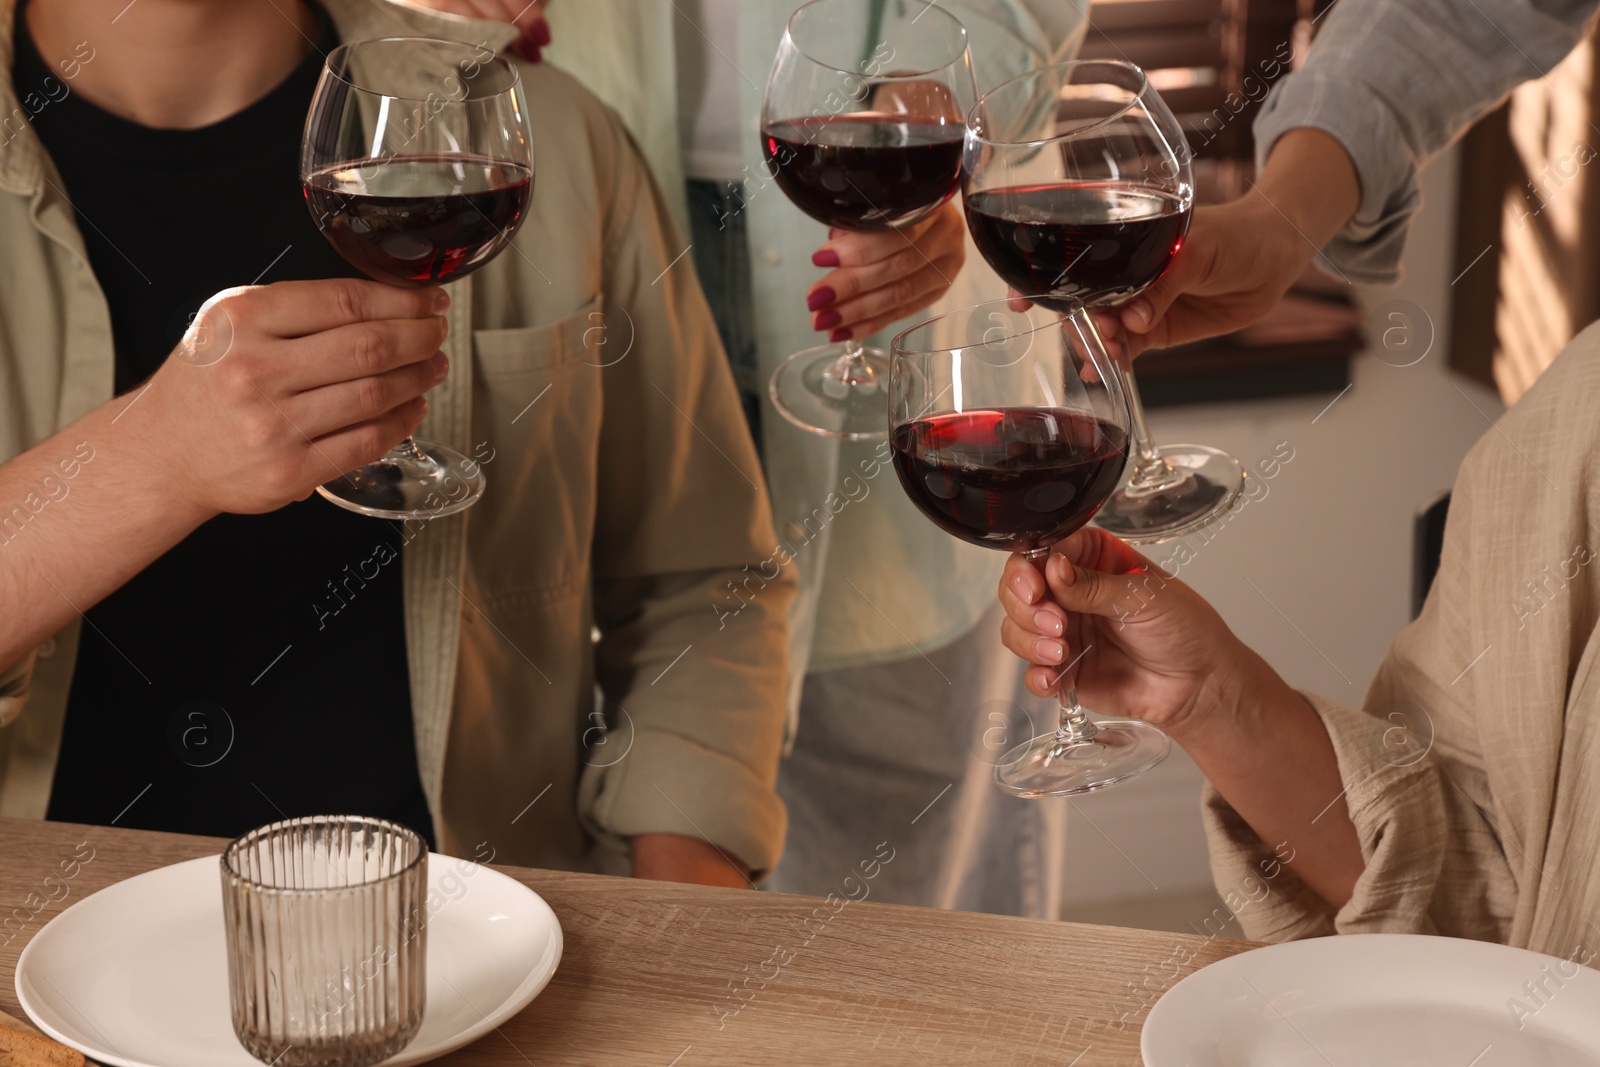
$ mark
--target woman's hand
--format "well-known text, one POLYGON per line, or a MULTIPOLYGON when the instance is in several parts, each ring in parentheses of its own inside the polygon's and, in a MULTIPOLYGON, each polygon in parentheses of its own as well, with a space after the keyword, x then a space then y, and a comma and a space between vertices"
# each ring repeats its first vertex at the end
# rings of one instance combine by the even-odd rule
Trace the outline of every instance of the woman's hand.
POLYGON ((806 295, 814 329, 829 332, 829 341, 861 339, 929 307, 948 290, 965 261, 965 225, 959 208, 951 201, 924 221, 902 230, 877 233, 858 233, 832 229, 828 241, 812 256, 815 266, 837 268, 817 281, 806 295))
POLYGON ((1055 695, 1063 667, 1077 662, 1077 689, 1085 704, 1102 715, 1136 717, 1160 727, 1180 739, 1218 708, 1231 706, 1258 658, 1235 637, 1212 607, 1182 582, 1164 575, 1154 564, 1112 535, 1087 527, 1053 548, 1042 576, 1037 565, 1016 554, 1008 560, 998 593, 1006 612, 1001 638, 1008 649, 1031 664, 1026 673, 1027 688, 1039 696, 1055 695))
POLYGON ((520 30, 520 36, 512 47, 530 62, 540 63, 542 48, 551 44, 550 28, 544 12, 549 0, 408 0, 413 3, 438 11, 472 18, 511 23, 520 30))

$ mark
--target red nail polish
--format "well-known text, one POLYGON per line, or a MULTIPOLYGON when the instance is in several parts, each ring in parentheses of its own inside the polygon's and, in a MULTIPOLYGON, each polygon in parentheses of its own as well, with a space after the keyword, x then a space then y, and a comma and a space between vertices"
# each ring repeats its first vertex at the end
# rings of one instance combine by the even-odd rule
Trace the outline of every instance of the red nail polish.
POLYGON ((536 43, 541 47, 548 46, 551 42, 551 32, 548 22, 542 18, 533 24, 530 31, 531 35, 536 43))
POLYGON ((828 248, 823 248, 816 252, 812 258, 813 264, 818 267, 840 267, 840 258, 835 250, 828 248))
POLYGON ((812 327, 817 330, 829 329, 838 325, 842 318, 838 310, 828 310, 816 315, 812 327))
POLYGON ((833 287, 823 286, 810 293, 807 298, 807 308, 813 312, 818 311, 834 303, 837 297, 833 287))
POLYGON ((841 328, 833 331, 829 336, 829 342, 834 343, 851 340, 853 332, 851 328, 841 328))

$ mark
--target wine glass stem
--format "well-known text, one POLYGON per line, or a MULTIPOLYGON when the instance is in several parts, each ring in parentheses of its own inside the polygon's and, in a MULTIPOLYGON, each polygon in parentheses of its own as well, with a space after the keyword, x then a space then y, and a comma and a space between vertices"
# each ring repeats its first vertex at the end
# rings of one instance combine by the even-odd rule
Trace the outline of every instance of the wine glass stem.
POLYGON ((870 382, 875 378, 874 372, 865 359, 865 347, 860 341, 852 339, 845 342, 843 351, 824 374, 833 381, 846 385, 858 385, 870 382))
POLYGON ((404 457, 419 463, 431 463, 431 458, 420 449, 412 435, 407 435, 404 440, 394 447, 394 451, 398 452, 404 457))
MULTIPOLYGON (((1064 667, 1057 684, 1057 696, 1059 708, 1059 718, 1054 739, 1057 746, 1065 746, 1080 743, 1092 739, 1097 731, 1079 702, 1076 690, 1076 680, 1079 664, 1088 650, 1084 649, 1064 667)), ((1049 553, 1048 547, 1029 551, 1024 555, 1039 568, 1042 578, 1049 553)))
MULTIPOLYGON (((1131 363, 1121 358, 1114 360, 1115 372, 1128 403, 1130 418, 1130 444, 1133 454, 1134 468, 1128 483, 1128 491, 1137 494, 1154 493, 1169 489, 1185 480, 1187 473, 1173 468, 1163 459, 1150 431, 1139 392, 1131 370, 1131 363)), ((1121 351, 1128 352, 1128 342, 1125 328, 1119 322, 1117 330, 1121 351)))

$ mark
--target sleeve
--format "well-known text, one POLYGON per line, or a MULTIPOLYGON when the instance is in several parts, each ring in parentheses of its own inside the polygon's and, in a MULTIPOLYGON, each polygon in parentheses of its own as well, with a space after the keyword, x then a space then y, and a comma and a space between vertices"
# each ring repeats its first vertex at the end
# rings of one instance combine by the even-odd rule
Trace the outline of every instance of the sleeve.
POLYGON ((1324 250, 1324 259, 1352 282, 1389 285, 1396 280, 1410 218, 1420 207, 1418 171, 1519 84, 1542 77, 1577 45, 1596 6, 1595 0, 1340 0, 1329 12, 1302 68, 1284 78, 1268 97, 1254 125, 1258 171, 1278 138, 1297 126, 1320 128, 1341 142, 1353 160, 1362 186, 1360 206, 1349 224, 1324 250))
POLYGON ((1472 705, 1484 689, 1456 685, 1476 643, 1474 605, 1482 583, 1498 583, 1472 556, 1474 489, 1480 469, 1469 456, 1454 490, 1440 570, 1423 613, 1395 639, 1360 709, 1305 693, 1332 740, 1344 790, 1328 804, 1344 803, 1357 832, 1366 866, 1348 903, 1335 910, 1296 876, 1291 842, 1265 843, 1209 782, 1204 788, 1202 811, 1216 887, 1250 939, 1276 941, 1338 933, 1421 933, 1504 941, 1515 905, 1515 878, 1494 829, 1494 805, 1472 705))
POLYGON ((794 576, 775 561, 776 543, 763 476, 709 309, 696 280, 688 244, 677 231, 636 147, 610 113, 599 163, 612 176, 603 283, 608 314, 632 323, 633 347, 605 371, 594 559, 597 680, 609 709, 632 724, 632 744, 625 759, 585 769, 578 800, 587 825, 613 848, 639 833, 666 832, 702 838, 761 874, 771 869, 780 854, 787 819, 774 787, 785 719, 788 608, 794 594, 794 576))

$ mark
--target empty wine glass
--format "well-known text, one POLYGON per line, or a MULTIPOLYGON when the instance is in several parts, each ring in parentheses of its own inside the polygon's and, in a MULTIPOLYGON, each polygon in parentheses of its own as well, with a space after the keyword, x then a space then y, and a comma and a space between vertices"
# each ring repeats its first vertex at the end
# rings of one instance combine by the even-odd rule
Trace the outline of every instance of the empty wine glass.
MULTIPOLYGON (((763 154, 777 184, 797 207, 822 224, 850 231, 895 231, 928 217, 955 194, 960 175, 963 123, 977 95, 965 28, 957 19, 931 4, 883 5, 851 0, 811 0, 791 16, 766 88, 761 120, 763 154)), ((777 411, 795 425, 820 435, 855 440, 883 437, 888 356, 852 338, 791 354, 774 373, 769 391, 777 411)))
MULTIPOLYGON (((307 117, 300 170, 308 207, 321 232, 347 261, 378 281, 401 286, 434 286, 466 275, 488 263, 509 244, 525 215, 533 185, 533 158, 526 103, 516 64, 486 47, 429 38, 390 38, 346 43, 329 53, 307 117)), ((435 517, 466 509, 481 496, 485 483, 479 465, 456 449, 409 437, 378 460, 318 489, 322 496, 350 510, 386 518, 435 517)))
MULTIPOLYGON (((1093 308, 1117 308, 1159 280, 1187 234, 1194 193, 1189 151, 1177 120, 1138 66, 1122 61, 1094 60, 1056 64, 1012 78, 983 96, 969 117, 963 163, 963 204, 975 244, 994 270, 1015 290, 1054 308, 1080 303, 1093 308)), ((1095 519, 1099 526, 1134 544, 1171 540, 1206 524, 1231 506, 1243 489, 1244 469, 1230 454, 1205 445, 1154 445, 1131 373, 1119 363, 1113 370, 1128 398, 1132 423, 1132 462, 1127 480, 1095 519)))
MULTIPOLYGON (((1093 519, 1117 487, 1127 460, 1129 409, 1116 369, 1082 303, 1058 296, 1056 313, 1039 306, 1017 311, 1015 301, 990 301, 924 321, 893 338, 889 422, 894 467, 907 494, 924 514, 950 534, 977 545, 1023 554, 1042 567, 1051 547, 1093 519)), ((1074 656, 1058 680, 1058 727, 1007 752, 994 769, 997 786, 1013 794, 1032 797, 1069 795, 1100 789, 1146 772, 1167 756, 1171 742, 1161 730, 1136 720, 1091 721, 1077 699, 1076 680, 1086 649, 1074 616, 1063 637, 1074 656)))

